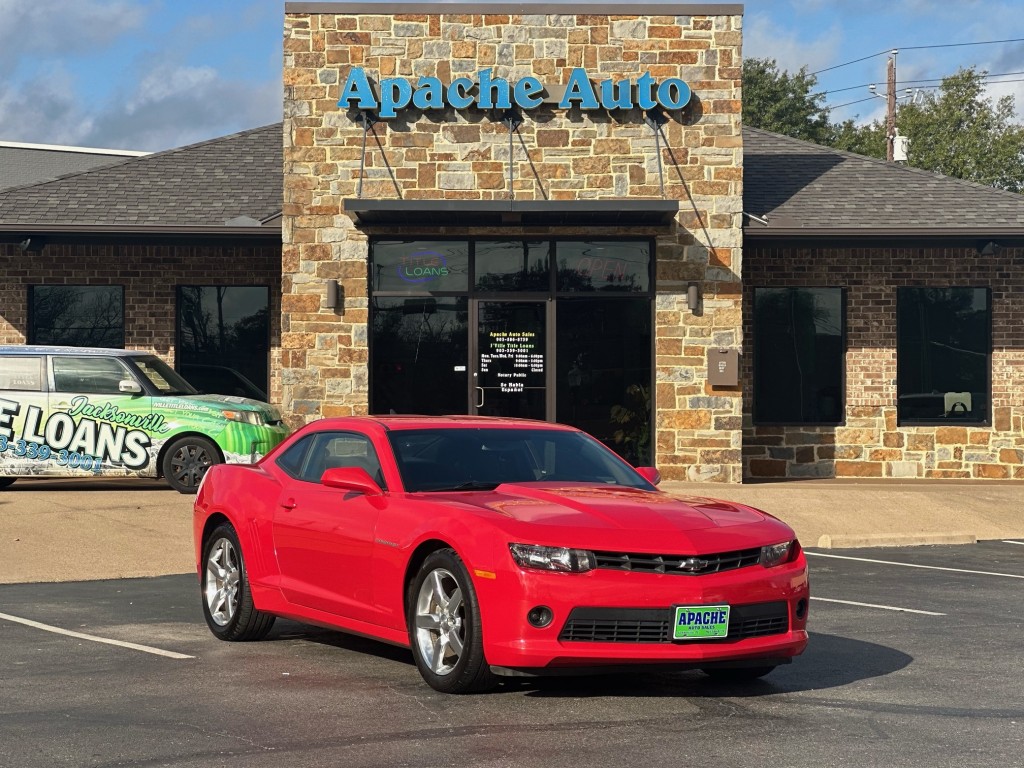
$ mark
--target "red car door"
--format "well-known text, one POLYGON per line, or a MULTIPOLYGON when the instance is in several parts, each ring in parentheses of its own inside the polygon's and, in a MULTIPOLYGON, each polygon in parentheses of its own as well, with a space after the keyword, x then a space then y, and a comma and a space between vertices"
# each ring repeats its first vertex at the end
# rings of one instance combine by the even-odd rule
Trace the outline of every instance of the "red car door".
POLYGON ((315 435, 294 475, 285 480, 273 514, 272 529, 276 556, 281 575, 281 588, 286 599, 296 604, 363 621, 379 623, 380 615, 373 605, 372 584, 374 533, 384 499, 324 486, 318 481, 325 470, 334 467, 362 467, 381 482, 379 462, 369 439, 357 433, 323 432, 315 435))

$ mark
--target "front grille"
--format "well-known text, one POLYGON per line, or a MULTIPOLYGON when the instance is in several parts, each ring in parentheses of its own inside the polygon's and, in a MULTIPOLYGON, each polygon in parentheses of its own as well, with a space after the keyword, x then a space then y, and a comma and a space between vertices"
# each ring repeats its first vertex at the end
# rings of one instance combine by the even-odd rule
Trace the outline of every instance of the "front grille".
POLYGON ((727 571, 759 564, 761 548, 753 548, 742 550, 706 555, 662 555, 608 552, 594 552, 597 559, 597 568, 602 569, 682 575, 700 575, 727 571))
MULTIPOLYGON (((572 610, 559 636, 560 641, 569 642, 652 643, 673 643, 671 629, 674 613, 672 609, 577 608, 572 610)), ((728 637, 678 641, 685 643, 702 642, 724 642, 783 633, 788 630, 788 604, 784 601, 734 606, 730 610, 728 637)))

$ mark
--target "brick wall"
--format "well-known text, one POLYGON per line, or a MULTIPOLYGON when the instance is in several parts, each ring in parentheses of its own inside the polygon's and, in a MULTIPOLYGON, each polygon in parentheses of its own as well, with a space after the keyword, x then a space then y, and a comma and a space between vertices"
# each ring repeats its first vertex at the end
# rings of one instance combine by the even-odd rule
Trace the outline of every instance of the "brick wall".
MULTIPOLYGON (((22 252, 16 244, 0 244, 0 274, 5 277, 0 289, 0 344, 24 344, 28 333, 28 285, 118 285, 124 287, 125 348, 152 351, 174 365, 177 285, 264 285, 270 287, 271 371, 279 367, 280 246, 276 244, 257 247, 83 243, 45 246, 41 253, 22 252)), ((280 386, 272 374, 271 401, 280 404, 280 386)))
MULTIPOLYGON (((294 424, 321 416, 365 413, 368 409, 367 236, 343 210, 343 198, 356 196, 363 131, 337 104, 340 88, 352 66, 363 66, 372 78, 435 76, 446 82, 490 67, 494 77, 515 80, 531 74, 546 83, 567 83, 572 68, 584 67, 592 78, 634 79, 647 70, 658 80, 676 76, 689 82, 695 98, 663 127, 669 150, 662 149, 667 197, 681 201, 681 212, 671 229, 626 231, 657 237, 656 459, 666 479, 741 480, 741 391, 712 391, 704 380, 707 348, 740 344, 742 157, 740 125, 740 16, 521 15, 495 5, 493 14, 349 15, 342 13, 286 14, 284 48, 285 118, 285 179, 282 328, 282 391, 294 424), (701 281, 704 292, 703 315, 696 316, 686 308, 686 282, 701 281), (324 281, 334 278, 342 283, 343 303, 336 311, 323 307, 324 281)), ((548 108, 527 114, 514 147, 515 199, 655 198, 661 196, 654 136, 638 111, 616 116, 548 108)), ((364 198, 506 199, 507 127, 482 111, 411 113, 375 127, 376 136, 368 139, 364 198)), ((386 231, 392 235, 588 235, 614 238, 622 229, 598 227, 578 231, 510 228, 490 231, 418 228, 386 231)))
POLYGON ((743 322, 748 340, 753 338, 753 292, 755 287, 805 286, 846 288, 847 335, 844 425, 832 427, 790 426, 753 426, 750 410, 752 399, 752 358, 744 355, 744 472, 747 477, 1007 478, 1024 479, 1024 309, 1018 300, 1024 290, 1024 249, 999 249, 995 256, 980 256, 974 248, 770 248, 746 246, 743 322), (902 286, 991 287, 993 341, 992 360, 992 425, 984 427, 960 426, 897 426, 896 347, 896 289, 902 286))

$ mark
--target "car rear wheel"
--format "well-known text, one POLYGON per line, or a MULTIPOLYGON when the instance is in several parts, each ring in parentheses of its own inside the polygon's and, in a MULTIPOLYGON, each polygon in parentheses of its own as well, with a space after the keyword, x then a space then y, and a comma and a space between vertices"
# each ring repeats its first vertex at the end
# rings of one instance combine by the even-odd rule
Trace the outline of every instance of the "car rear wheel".
POLYGON ((165 452, 161 467, 163 475, 172 488, 183 494, 195 494, 203 477, 211 466, 221 461, 219 452, 213 442, 200 436, 184 436, 174 441, 165 452))
POLYGON ((427 684, 441 692, 459 694, 485 691, 494 687, 498 681, 484 658, 479 606, 472 582, 462 561, 452 549, 443 549, 429 555, 410 585, 408 596, 408 622, 410 642, 416 664, 427 684))
POLYGON ((236 532, 228 523, 216 528, 206 540, 203 550, 203 567, 201 583, 204 616, 213 634, 222 640, 233 641, 258 640, 267 635, 273 625, 275 617, 259 610, 254 605, 236 532))
POLYGON ((17 478, 11 477, 0 477, 0 489, 3 489, 13 484, 17 478))
POLYGON ((767 666, 749 667, 725 668, 706 668, 701 670, 707 675, 717 682, 730 683, 740 683, 753 681, 763 677, 772 672, 777 667, 774 665, 765 665, 767 666))

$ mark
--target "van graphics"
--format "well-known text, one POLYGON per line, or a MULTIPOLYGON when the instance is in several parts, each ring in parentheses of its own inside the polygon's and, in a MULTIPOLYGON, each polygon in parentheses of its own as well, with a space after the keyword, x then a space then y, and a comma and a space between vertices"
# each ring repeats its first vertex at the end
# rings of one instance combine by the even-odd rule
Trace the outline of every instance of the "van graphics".
POLYGON ((223 407, 231 405, 214 396, 201 396, 188 403, 169 397, 161 398, 75 395, 54 408, 47 408, 47 394, 33 393, 18 396, 17 400, 0 395, 0 476, 139 476, 156 477, 159 471, 158 461, 163 447, 181 434, 201 434, 216 443, 226 462, 243 463, 262 456, 283 439, 288 430, 278 422, 273 425, 260 425, 228 420, 223 407))

